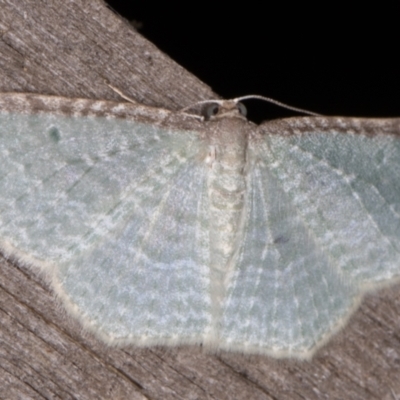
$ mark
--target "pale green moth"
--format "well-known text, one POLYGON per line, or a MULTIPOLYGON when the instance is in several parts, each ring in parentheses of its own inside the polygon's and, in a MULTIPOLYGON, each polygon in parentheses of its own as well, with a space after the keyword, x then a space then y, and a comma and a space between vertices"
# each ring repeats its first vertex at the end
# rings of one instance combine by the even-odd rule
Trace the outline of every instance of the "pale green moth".
POLYGON ((45 272, 68 311, 109 344, 154 345, 200 344, 212 350, 222 349, 276 356, 308 357, 345 323, 367 289, 394 281, 400 274, 400 119, 368 119, 333 117, 299 117, 267 122, 257 126, 245 119, 235 101, 225 101, 207 110, 211 112, 209 121, 202 121, 186 114, 132 104, 11 93, 0 95, 0 250, 5 254, 45 272))

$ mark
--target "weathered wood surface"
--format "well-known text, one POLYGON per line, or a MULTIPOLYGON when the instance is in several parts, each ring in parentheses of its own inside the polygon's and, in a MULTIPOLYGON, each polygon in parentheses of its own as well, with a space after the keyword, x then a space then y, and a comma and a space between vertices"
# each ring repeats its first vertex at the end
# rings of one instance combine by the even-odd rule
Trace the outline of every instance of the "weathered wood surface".
MULTIPOLYGON (((78 323, 66 315, 43 278, 27 267, 2 258, 0 264, 0 399, 11 399, 226 399, 393 399, 400 394, 400 284, 390 287, 368 296, 346 327, 310 361, 278 360, 263 356, 245 356, 232 353, 204 354, 199 347, 163 348, 109 348, 90 335, 82 331, 78 323)), ((120 100, 104 82, 108 81, 141 103, 175 109, 200 99, 211 97, 213 92, 209 88, 172 61, 134 31, 132 27, 105 7, 99 0, 0 0, 0 91, 29 92, 77 97, 120 100)))

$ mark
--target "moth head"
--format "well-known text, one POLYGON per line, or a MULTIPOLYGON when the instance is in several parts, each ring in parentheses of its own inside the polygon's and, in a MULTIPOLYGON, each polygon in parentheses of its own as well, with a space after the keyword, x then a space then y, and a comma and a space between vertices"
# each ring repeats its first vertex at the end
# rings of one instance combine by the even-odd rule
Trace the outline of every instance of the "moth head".
POLYGON ((225 118, 237 118, 246 119, 247 111, 245 106, 241 103, 234 100, 219 100, 210 102, 205 105, 202 110, 202 114, 205 120, 215 120, 225 118))

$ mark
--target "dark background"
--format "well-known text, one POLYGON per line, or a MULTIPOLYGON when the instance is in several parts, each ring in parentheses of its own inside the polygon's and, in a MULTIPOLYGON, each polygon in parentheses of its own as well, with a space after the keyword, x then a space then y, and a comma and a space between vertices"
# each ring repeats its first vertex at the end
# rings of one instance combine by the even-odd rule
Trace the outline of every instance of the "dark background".
MULTIPOLYGON (((400 5, 363 4, 361 9, 343 7, 338 3, 321 2, 321 9, 301 4, 294 4, 259 2, 267 7, 267 12, 261 6, 242 3, 240 7, 224 2, 206 2, 186 2, 178 6, 168 2, 109 0, 108 4, 123 17, 140 23, 139 32, 177 62, 213 88, 215 92, 225 98, 249 94, 259 94, 323 114, 374 117, 400 116, 400 5)), ((251 117, 257 121, 295 114, 261 102, 245 102, 251 117)))

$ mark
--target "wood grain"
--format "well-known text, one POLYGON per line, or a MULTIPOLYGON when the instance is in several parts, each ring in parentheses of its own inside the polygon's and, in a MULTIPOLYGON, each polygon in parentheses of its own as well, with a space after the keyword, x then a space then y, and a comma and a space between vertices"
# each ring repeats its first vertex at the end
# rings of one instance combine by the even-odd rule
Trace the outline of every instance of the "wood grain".
MULTIPOLYGON (((43 277, 30 268, 2 258, 0 264, 0 398, 9 399, 228 399, 394 399, 400 394, 400 285, 395 285, 367 296, 360 309, 351 319, 348 325, 309 362, 294 360, 276 360, 263 356, 248 356, 232 353, 206 354, 198 347, 109 348, 92 336, 82 331, 78 323, 66 315, 43 277)), ((0 92, 26 92, 98 99, 119 100, 119 96, 107 86, 106 81, 143 104, 175 109, 199 100, 215 96, 208 87, 171 60, 138 34, 128 23, 113 13, 99 0, 0 0, 0 92)))

